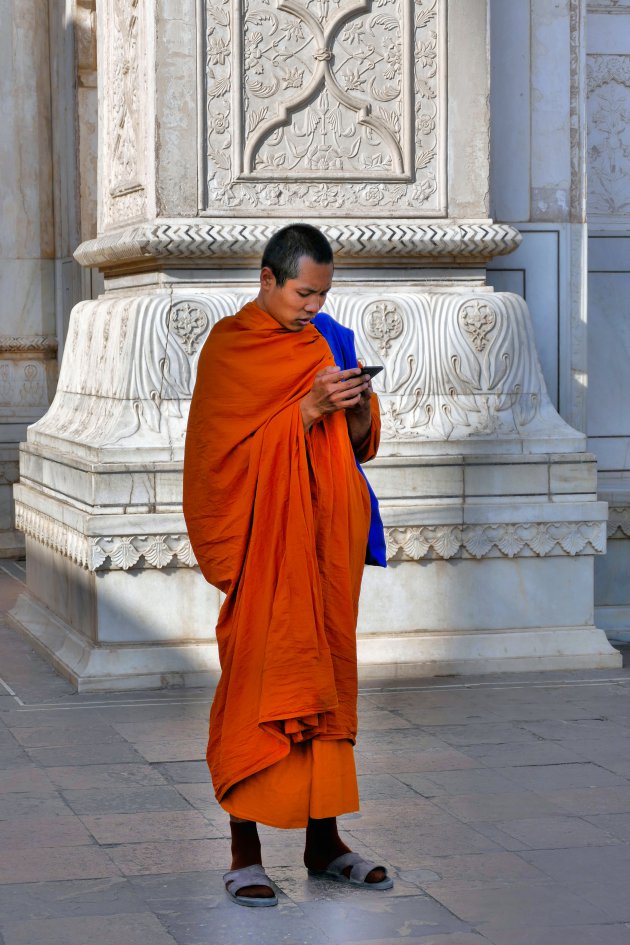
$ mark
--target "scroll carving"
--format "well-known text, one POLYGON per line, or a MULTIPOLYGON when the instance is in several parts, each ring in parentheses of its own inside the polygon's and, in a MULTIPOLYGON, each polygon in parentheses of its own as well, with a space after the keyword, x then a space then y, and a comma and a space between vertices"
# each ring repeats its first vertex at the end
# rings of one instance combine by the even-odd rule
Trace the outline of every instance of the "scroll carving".
POLYGON ((107 80, 105 84, 106 93, 109 97, 108 107, 105 111, 107 159, 104 163, 109 177, 104 206, 107 224, 115 220, 132 218, 141 214, 145 206, 143 125, 141 103, 143 99, 142 85, 146 82, 141 45, 141 30, 143 25, 144 5, 140 0, 107 0, 108 24, 111 31, 111 41, 108 45, 107 80))
POLYGON ((382 434, 384 441, 457 440, 474 438, 537 437, 548 435, 569 435, 571 431, 556 413, 548 397, 535 350, 527 309, 521 299, 510 294, 465 298, 453 296, 414 296, 402 293, 379 299, 334 295, 328 311, 354 331, 359 354, 367 363, 382 363, 386 370, 372 382, 381 402, 382 434))
POLYGON ((589 169, 588 204, 590 213, 607 216, 626 215, 630 210, 630 55, 592 55, 588 57, 589 169))

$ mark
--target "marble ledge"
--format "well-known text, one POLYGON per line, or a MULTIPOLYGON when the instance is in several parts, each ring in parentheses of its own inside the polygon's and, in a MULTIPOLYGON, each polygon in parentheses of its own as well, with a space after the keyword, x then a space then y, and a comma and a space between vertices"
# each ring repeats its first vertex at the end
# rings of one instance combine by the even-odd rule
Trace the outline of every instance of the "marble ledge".
MULTIPOLYGON (((279 227, 292 220, 288 217, 270 222, 262 218, 244 218, 213 222, 192 218, 158 219, 104 234, 96 239, 85 242, 76 250, 75 257, 81 265, 109 270, 155 266, 159 264, 177 265, 178 260, 190 267, 216 265, 226 261, 232 266, 257 262, 268 239, 279 227)), ((313 218, 313 222, 327 235, 339 264, 352 259, 366 261, 439 259, 447 262, 485 260, 512 252, 521 242, 521 235, 514 227, 487 220, 468 221, 435 219, 420 221, 401 219, 360 221, 313 218)))

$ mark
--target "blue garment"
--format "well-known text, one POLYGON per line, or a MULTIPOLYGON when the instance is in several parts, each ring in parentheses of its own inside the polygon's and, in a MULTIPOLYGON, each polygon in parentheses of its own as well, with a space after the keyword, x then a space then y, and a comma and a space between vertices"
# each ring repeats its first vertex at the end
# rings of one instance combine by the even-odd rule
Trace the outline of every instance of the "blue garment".
MULTIPOLYGON (((320 312, 313 320, 313 324, 328 342, 336 363, 341 369, 348 369, 358 366, 357 358, 354 344, 354 332, 340 324, 327 314, 320 312)), ((360 464, 357 459, 357 466, 364 478, 368 488, 371 507, 371 518, 366 555, 366 563, 386 568, 386 549, 383 525, 379 509, 378 501, 360 464)))

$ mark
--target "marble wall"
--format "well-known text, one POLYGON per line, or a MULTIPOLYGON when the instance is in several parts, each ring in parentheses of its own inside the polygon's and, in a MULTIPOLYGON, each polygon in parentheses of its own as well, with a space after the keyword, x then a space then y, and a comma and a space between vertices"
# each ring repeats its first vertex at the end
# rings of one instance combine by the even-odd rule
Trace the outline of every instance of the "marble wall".
POLYGON ((11 484, 17 477, 17 442, 25 437, 26 426, 44 413, 54 388, 55 323, 54 216, 52 193, 52 175, 49 48, 47 4, 37 0, 3 0, 0 4, 0 59, 2 66, 0 73, 0 171, 0 309, 0 556, 19 553, 24 541, 13 529, 11 484))
POLYGON ((600 495, 610 503, 608 555, 596 568, 597 619, 611 637, 628 640, 630 636, 630 423, 627 406, 630 389, 630 333, 629 329, 630 297, 630 4, 622 0, 600 0, 588 4, 586 59, 587 63, 589 269, 588 348, 589 384, 587 430, 591 447, 598 457, 600 495))
POLYGON ((11 487, 17 477, 18 443, 26 438, 26 428, 44 414, 54 395, 58 365, 73 305, 82 298, 91 298, 103 282, 75 261, 72 254, 78 243, 96 233, 96 113, 95 0, 0 0, 0 128, 0 223, 0 556, 24 553, 23 536, 13 528, 14 514, 11 487))

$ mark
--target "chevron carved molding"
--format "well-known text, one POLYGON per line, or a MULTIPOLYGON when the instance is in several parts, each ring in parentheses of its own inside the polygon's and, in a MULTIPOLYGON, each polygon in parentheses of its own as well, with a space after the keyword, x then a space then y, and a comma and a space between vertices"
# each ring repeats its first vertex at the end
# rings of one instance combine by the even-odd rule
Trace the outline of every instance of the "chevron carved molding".
MULTIPOLYGON (((83 266, 111 269, 141 262, 163 261, 166 265, 186 260, 215 262, 230 260, 232 265, 258 261, 265 245, 272 234, 288 221, 282 220, 273 223, 243 220, 231 223, 205 223, 181 220, 141 224, 85 242, 78 247, 74 257, 83 266)), ((405 259, 486 260, 515 251, 521 241, 521 235, 514 227, 488 220, 470 223, 442 222, 413 223, 404 221, 374 221, 366 223, 338 222, 315 220, 317 224, 328 237, 339 260, 359 259, 363 261, 405 259)))

